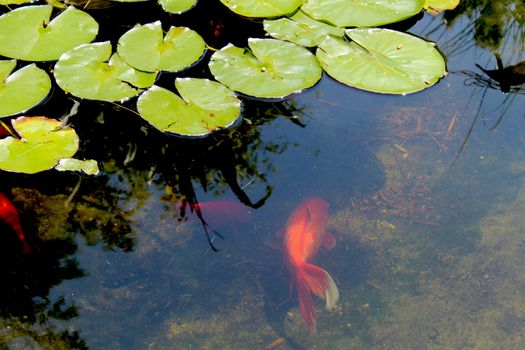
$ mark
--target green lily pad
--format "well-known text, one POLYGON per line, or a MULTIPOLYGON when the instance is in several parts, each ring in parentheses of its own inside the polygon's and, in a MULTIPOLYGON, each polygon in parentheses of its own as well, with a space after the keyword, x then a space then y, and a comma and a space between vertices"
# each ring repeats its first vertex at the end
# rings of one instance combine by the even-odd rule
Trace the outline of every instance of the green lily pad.
POLYGON ((160 0, 159 2, 164 11, 175 14, 179 14, 187 11, 194 7, 197 3, 197 0, 160 0))
POLYGON ((50 22, 50 18, 53 7, 48 5, 30 6, 21 7, 0 16, 0 55, 8 57, 31 61, 50 61, 58 59, 62 53, 79 45, 91 42, 98 33, 98 23, 88 14, 73 7, 69 7, 50 22))
POLYGON ((316 20, 308 16, 303 11, 299 11, 290 18, 282 18, 275 20, 264 20, 263 24, 266 32, 271 36, 275 38, 292 42, 305 47, 313 47, 319 45, 326 37, 328 35, 343 37, 345 28, 335 27, 330 25, 316 20))
POLYGON ((181 97, 166 89, 154 85, 140 96, 137 102, 137 108, 141 116, 152 125, 161 131, 186 136, 204 136, 214 131, 232 126, 240 119, 241 104, 234 92, 221 84, 206 79, 188 78, 176 78, 175 85, 181 97))
POLYGON ((19 5, 25 3, 34 2, 37 0, 0 0, 0 5, 19 5))
POLYGON ((77 97, 95 100, 110 101, 117 101, 132 97, 140 93, 145 88, 152 86, 156 78, 156 73, 148 73, 139 71, 126 64, 118 54, 112 54, 112 47, 110 41, 81 45, 63 54, 56 63, 54 69, 54 74, 57 84, 65 91, 77 97))
POLYGON ((44 100, 49 93, 51 88, 51 81, 47 73, 33 64, 28 65, 9 75, 16 65, 16 60, 10 60, 8 61, 0 61, 0 118, 24 112, 37 105, 44 100))
POLYGON ((44 117, 27 117, 23 116, 11 121, 12 126, 22 138, 21 140, 10 136, 0 140, 0 169, 13 172, 32 174, 53 168, 61 158, 68 158, 74 155, 78 149, 79 141, 77 134, 73 129, 67 127, 62 129, 60 120, 51 119, 44 117))
POLYGON ((191 29, 184 27, 171 27, 163 39, 162 27, 160 20, 152 23, 136 26, 121 36, 118 43, 117 50, 120 56, 131 66, 139 70, 150 72, 161 70, 176 72, 188 67, 198 61, 205 51, 205 43, 201 36, 191 29))
POLYGON ((302 5, 302 0, 219 0, 232 11, 242 16, 249 17, 259 18, 276 17, 290 14, 297 10, 302 5))
POLYGON ((81 160, 73 158, 63 158, 65 159, 60 159, 58 163, 55 167, 56 170, 61 171, 77 171, 82 172, 88 175, 96 175, 100 172, 97 161, 93 160, 81 160))
POLYGON ((459 0, 426 0, 424 6, 425 9, 430 9, 436 11, 451 10, 455 8, 459 5, 459 0))
POLYGON ((213 54, 210 61, 209 66, 211 72, 217 80, 232 89, 247 95, 262 98, 282 98, 310 87, 317 83, 322 75, 322 70, 316 58, 309 50, 294 43, 272 39, 261 39, 249 38, 248 43, 251 50, 247 50, 229 44, 213 54))
POLYGON ((308 0, 300 7, 305 13, 314 18, 321 21, 327 22, 340 27, 369 27, 382 25, 397 22, 412 17, 422 10, 425 0, 376 0, 372 1, 368 0, 308 0))
POLYGON ((350 86, 374 92, 396 94, 404 94, 419 91, 431 86, 447 73, 444 59, 435 47, 435 44, 408 34, 386 29, 369 28, 371 29, 348 29, 345 34, 353 40, 349 43, 340 38, 328 37, 318 48, 316 54, 324 70, 335 79, 350 86))

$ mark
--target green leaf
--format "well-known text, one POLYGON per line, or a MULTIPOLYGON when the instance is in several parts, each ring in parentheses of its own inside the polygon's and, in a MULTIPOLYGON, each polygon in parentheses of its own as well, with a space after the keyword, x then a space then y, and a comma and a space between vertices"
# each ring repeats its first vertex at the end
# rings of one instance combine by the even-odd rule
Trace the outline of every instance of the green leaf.
POLYGON ((179 14, 187 11, 194 7, 197 3, 197 0, 159 0, 160 4, 164 11, 175 14, 179 14))
POLYGON ((0 0, 0 5, 17 5, 25 3, 34 2, 37 0, 0 0))
POLYGON ((376 0, 372 1, 368 0, 307 0, 301 8, 304 12, 315 19, 333 24, 340 27, 369 27, 382 25, 397 22, 412 17, 422 10, 425 0, 376 0))
POLYGON ((344 28, 335 27, 325 23, 315 20, 308 16, 303 11, 299 11, 290 18, 282 18, 275 20, 263 20, 264 28, 267 33, 274 38, 289 41, 305 47, 313 47, 318 45, 329 35, 344 37, 344 28))
POLYGON ((259 39, 249 38, 248 43, 251 50, 246 50, 229 44, 212 55, 209 65, 211 72, 218 81, 234 90, 250 96, 265 98, 282 98, 310 87, 317 83, 322 75, 322 70, 315 56, 305 48, 290 42, 272 39, 259 39))
POLYGON ((79 171, 84 173, 88 175, 97 175, 100 171, 98 167, 98 163, 94 160, 81 160, 73 158, 67 158, 63 159, 60 159, 58 165, 55 166, 55 169, 59 171, 79 171))
POLYGON ((22 138, 21 140, 10 136, 0 140, 0 169, 8 171, 32 174, 53 168, 61 158, 68 158, 74 155, 78 149, 79 140, 75 131, 70 128, 62 128, 59 120, 51 119, 44 117, 27 117, 23 116, 11 121, 13 127, 22 138))
POLYGON ((302 0, 219 0, 232 11, 242 16, 259 18, 272 17, 276 17, 290 14, 297 10, 302 3, 302 0))
POLYGON ((54 75, 57 83, 63 90, 81 98, 106 101, 117 101, 132 97, 140 93, 142 89, 152 86, 156 77, 156 73, 147 73, 136 70, 125 63, 118 54, 112 55, 112 44, 108 41, 81 45, 63 54, 55 64, 54 75))
POLYGON ((24 112, 37 105, 44 100, 51 90, 51 81, 47 73, 33 64, 24 67, 9 75, 16 65, 16 60, 0 61, 0 118, 24 112))
POLYGON ((450 10, 454 9, 455 8, 459 5, 459 0, 426 0, 424 6, 425 9, 431 9, 435 11, 450 10))
POLYGON ((117 50, 120 56, 131 66, 139 70, 150 72, 161 70, 173 72, 179 71, 188 67, 198 61, 205 51, 205 43, 201 36, 191 29, 184 27, 171 27, 163 39, 162 25, 160 21, 143 25, 139 25, 133 28, 120 37, 117 48, 117 50))
POLYGON ((49 22, 53 7, 48 5, 30 6, 21 7, 0 16, 0 55, 30 61, 49 61, 56 60, 62 53, 79 45, 91 42, 98 33, 98 23, 88 14, 73 7, 69 7, 59 15, 49 22))
POLYGON ((137 102, 137 108, 142 117, 155 127, 161 131, 186 136, 204 136, 214 131, 232 126, 239 120, 241 104, 234 92, 219 83, 205 79, 189 78, 176 78, 175 85, 181 97, 166 89, 154 85, 140 96, 137 102))
POLYGON ((428 42, 411 35, 391 30, 373 28, 369 29, 352 29, 346 30, 346 35, 352 39, 350 43, 340 38, 328 37, 318 48, 316 54, 324 70, 335 79, 350 86, 370 91, 383 93, 400 94, 412 93, 426 88, 436 83, 440 78, 446 74, 446 68, 444 59, 436 49, 434 43, 428 42))

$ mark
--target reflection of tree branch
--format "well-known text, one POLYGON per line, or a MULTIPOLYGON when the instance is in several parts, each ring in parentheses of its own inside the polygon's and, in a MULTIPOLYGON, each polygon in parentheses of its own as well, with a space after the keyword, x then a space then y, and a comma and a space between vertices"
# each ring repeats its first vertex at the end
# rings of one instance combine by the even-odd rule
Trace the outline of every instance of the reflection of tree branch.
POLYGON ((260 199, 254 203, 252 201, 238 183, 237 178, 238 178, 237 173, 235 166, 234 160, 230 158, 230 161, 222 162, 220 168, 222 174, 226 182, 230 187, 232 191, 242 203, 246 205, 255 209, 261 207, 270 196, 272 192, 271 186, 267 185, 265 191, 265 195, 260 199))
MULTIPOLYGON (((468 130, 464 139, 457 153, 456 154, 455 160, 457 160, 458 159, 468 140, 475 126, 481 112, 482 105, 485 95, 488 90, 488 88, 486 88, 483 92, 478 108, 471 125, 468 130)), ((472 94, 465 108, 465 110, 466 110, 469 104, 472 97, 472 94)))

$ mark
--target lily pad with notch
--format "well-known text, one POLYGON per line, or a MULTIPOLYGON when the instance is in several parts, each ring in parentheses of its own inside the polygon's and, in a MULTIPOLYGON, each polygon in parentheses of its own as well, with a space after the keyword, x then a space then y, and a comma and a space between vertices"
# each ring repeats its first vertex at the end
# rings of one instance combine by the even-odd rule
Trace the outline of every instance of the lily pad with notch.
POLYGON ((63 53, 79 45, 91 42, 96 36, 98 32, 98 23, 87 13, 71 6, 50 21, 53 7, 48 5, 38 5, 21 7, 0 16, 0 54, 7 57, 31 61, 54 61, 63 53))
POLYGON ((294 12, 301 6, 303 0, 219 0, 233 12, 242 16, 256 18, 262 18, 275 17, 292 14, 294 12))
POLYGON ((202 56, 205 51, 206 44, 200 35, 196 32, 186 27, 171 27, 164 37, 160 20, 146 25, 138 25, 122 35, 118 42, 117 51, 122 58, 131 66, 139 70, 147 72, 153 72, 161 70, 173 72, 179 71, 190 66, 198 61, 202 56))
POLYGON ((428 42, 412 35, 387 29, 369 28, 371 29, 347 29, 346 34, 352 41, 348 42, 340 38, 329 37, 318 47, 316 54, 324 70, 333 78, 347 85, 369 91, 382 93, 397 94, 405 94, 420 91, 433 85, 446 74, 446 67, 444 59, 436 48, 434 43, 428 42))
POLYGON ((233 126, 241 117, 241 103, 233 91, 221 84, 207 79, 193 78, 176 78, 175 85, 180 97, 167 89, 157 86, 152 87, 141 95, 137 102, 137 110, 143 118, 160 131, 184 136, 197 137, 205 136, 215 131, 233 126))
POLYGON ((343 27, 366 27, 379 26, 396 22, 409 18, 419 13, 424 6, 425 0, 377 0, 373 1, 367 0, 355 0, 351 1, 345 0, 308 0, 300 7, 306 14, 317 20, 330 23, 336 26, 343 27))
POLYGON ((75 154, 79 146, 79 140, 75 131, 71 128, 67 127, 63 128, 59 120, 43 117, 29 117, 23 116, 11 121, 12 127, 23 138, 21 139, 9 136, 0 140, 0 169, 6 171, 32 174, 50 169, 56 166, 61 158, 70 158, 75 154))
POLYGON ((265 20, 263 21, 265 31, 271 36, 277 39, 289 41, 305 47, 313 47, 319 45, 326 37, 328 35, 343 37, 345 28, 336 27, 316 20, 307 15, 302 11, 300 10, 289 18, 282 18, 274 20, 265 20))
POLYGON ((248 43, 249 49, 240 48, 229 44, 213 54, 209 63, 210 71, 217 80, 231 89, 250 96, 261 98, 271 98, 280 99, 292 94, 297 93, 314 85, 319 81, 322 75, 322 70, 316 58, 308 49, 290 42, 273 39, 263 39, 249 38, 248 43))
POLYGON ((51 89, 51 80, 47 73, 33 64, 25 66, 11 74, 16 65, 16 60, 0 60, 0 118, 17 114, 22 113, 39 104, 47 97, 51 89))
POLYGON ((159 2, 164 11, 169 12, 167 13, 179 14, 183 13, 191 9, 196 6, 197 2, 197 0, 159 0, 159 2))
POLYGON ((157 74, 139 71, 125 63, 118 54, 112 54, 112 47, 110 41, 81 45, 63 54, 56 63, 54 69, 54 74, 57 84, 65 91, 77 97, 95 100, 108 101, 118 101, 133 97, 154 84, 157 74))

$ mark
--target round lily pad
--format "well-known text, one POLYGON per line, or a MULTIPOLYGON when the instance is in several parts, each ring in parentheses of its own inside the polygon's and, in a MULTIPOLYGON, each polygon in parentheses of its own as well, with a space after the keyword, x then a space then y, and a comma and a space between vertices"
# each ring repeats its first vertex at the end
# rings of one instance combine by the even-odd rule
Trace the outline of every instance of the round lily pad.
POLYGON ((159 2, 164 11, 175 14, 179 14, 187 11, 194 7, 197 3, 197 0, 160 0, 159 2))
POLYGON ((348 42, 340 38, 328 37, 318 48, 316 54, 324 70, 335 79, 350 86, 374 92, 396 94, 405 94, 422 90, 436 83, 440 78, 446 74, 446 68, 444 59, 435 47, 435 44, 408 34, 386 29, 352 29, 346 30, 346 34, 352 41, 348 42))
POLYGON ((162 87, 154 86, 140 96, 137 102, 137 108, 141 116, 152 125, 161 131, 186 136, 204 136, 214 131, 232 126, 240 119, 241 104, 234 92, 221 84, 206 79, 188 78, 176 78, 175 85, 181 97, 162 87))
POLYGON ((328 35, 332 35, 342 37, 344 36, 344 28, 336 27, 330 25, 316 20, 308 16, 300 10, 290 18, 282 18, 274 20, 263 20, 264 28, 267 33, 274 38, 289 41, 305 47, 311 47, 319 45, 326 37, 328 35))
POLYGON ((314 18, 321 21, 328 22, 340 27, 366 27, 377 26, 397 22, 412 17, 422 10, 425 0, 376 0, 372 1, 368 0, 308 0, 300 7, 305 13, 314 18))
POLYGON ((219 0, 232 11, 242 16, 257 18, 276 17, 290 14, 297 10, 302 5, 302 0, 219 0))
POLYGON ((48 5, 39 6, 29 6, 21 7, 0 16, 0 55, 8 57, 31 61, 50 61, 58 59, 62 53, 79 45, 91 42, 98 33, 98 23, 87 13, 70 6, 50 22, 50 18, 53 7, 48 5))
POLYGON ((229 44, 212 55, 209 65, 211 72, 218 81, 234 90, 250 96, 265 98, 282 98, 310 87, 317 83, 322 75, 322 70, 315 56, 307 49, 293 43, 274 39, 261 39, 249 38, 248 43, 250 50, 246 50, 229 44))
POLYGON ((74 155, 78 149, 79 141, 78 137, 75 131, 68 127, 62 128, 61 121, 44 117, 27 117, 23 116, 11 121, 12 126, 23 139, 20 139, 9 136, 0 140, 0 169, 8 171, 32 174, 53 168, 61 158, 68 158, 74 155))
POLYGON ((148 73, 139 71, 126 64, 118 54, 112 55, 112 47, 110 41, 81 45, 63 54, 55 64, 54 75, 57 83, 63 90, 81 98, 106 101, 118 101, 135 96, 145 88, 152 86, 156 77, 156 73, 148 73))
POLYGON ((161 70, 173 72, 179 71, 188 67, 198 61, 205 51, 205 42, 199 34, 189 28, 183 27, 171 27, 164 37, 160 20, 152 23, 136 26, 121 36, 118 43, 117 50, 120 56, 131 66, 139 70, 150 72, 161 70))
POLYGON ((51 88, 51 81, 47 73, 33 64, 28 65, 9 75, 16 65, 16 60, 10 60, 8 61, 0 61, 0 118, 24 112, 37 105, 44 100, 49 93, 51 88))

